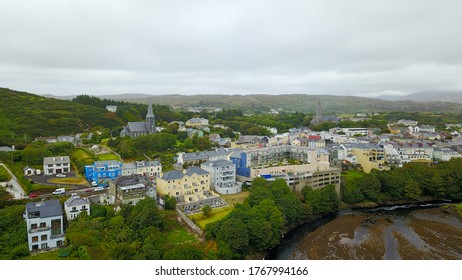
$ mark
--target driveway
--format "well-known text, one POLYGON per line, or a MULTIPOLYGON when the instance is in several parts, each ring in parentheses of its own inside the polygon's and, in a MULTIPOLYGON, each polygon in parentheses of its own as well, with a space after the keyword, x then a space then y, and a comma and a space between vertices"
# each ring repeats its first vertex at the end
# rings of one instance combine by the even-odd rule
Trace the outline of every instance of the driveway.
POLYGON ((10 175, 12 179, 8 182, 8 186, 5 188, 14 198, 15 199, 22 199, 27 197, 25 192, 21 186, 18 182, 17 179, 13 173, 9 170, 7 166, 2 163, 0 163, 0 165, 4 167, 8 172, 10 175))

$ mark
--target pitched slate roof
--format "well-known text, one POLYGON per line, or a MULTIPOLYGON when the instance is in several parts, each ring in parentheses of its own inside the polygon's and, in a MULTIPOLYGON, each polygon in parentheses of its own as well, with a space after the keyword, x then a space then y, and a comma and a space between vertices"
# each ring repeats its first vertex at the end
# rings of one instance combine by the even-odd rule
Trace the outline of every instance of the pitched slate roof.
POLYGON ((70 159, 69 156, 56 156, 54 157, 45 157, 43 161, 45 165, 50 164, 55 164, 70 163, 70 159))
POLYGON ((204 170, 199 167, 195 166, 191 166, 193 167, 189 167, 186 171, 186 175, 191 176, 195 173, 195 174, 200 175, 206 175, 210 174, 208 172, 204 170))
POLYGON ((42 218, 50 217, 54 216, 58 216, 63 214, 62 208, 60 203, 59 200, 55 199, 55 200, 42 201, 38 202, 30 202, 26 204, 27 211, 28 213, 35 212, 39 212, 39 217, 42 218))
POLYGON ((119 165, 119 162, 115 160, 106 160, 104 161, 96 161, 94 162, 94 166, 99 167, 107 165, 109 166, 112 165, 119 165))
POLYGON ((213 161, 209 161, 202 164, 205 165, 209 165, 213 167, 221 167, 225 166, 234 165, 234 163, 230 161, 220 159, 220 160, 213 161))
POLYGON ((149 131, 148 126, 147 128, 146 122, 128 122, 127 126, 131 132, 144 132, 149 131))
POLYGON ((81 198, 77 195, 73 195, 68 199, 66 200, 65 204, 67 207, 71 207, 84 205, 88 205, 89 203, 88 201, 82 198, 81 198))
POLYGON ((163 174, 162 178, 160 179, 167 180, 175 180, 183 178, 184 174, 181 172, 177 170, 172 170, 163 174))

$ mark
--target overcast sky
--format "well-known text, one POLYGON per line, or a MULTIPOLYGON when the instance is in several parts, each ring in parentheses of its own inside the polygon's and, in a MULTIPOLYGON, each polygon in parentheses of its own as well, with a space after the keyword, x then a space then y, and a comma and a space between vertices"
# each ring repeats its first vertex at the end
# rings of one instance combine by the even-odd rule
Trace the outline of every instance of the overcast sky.
POLYGON ((220 1, 182 0, 109 0, 16 0, 0 2, 0 86, 34 93, 55 95, 136 93, 159 94, 204 94, 296 93, 374 96, 382 94, 401 94, 432 90, 462 90, 462 1, 390 0, 339 1, 284 0, 276 1, 228 0, 220 1))

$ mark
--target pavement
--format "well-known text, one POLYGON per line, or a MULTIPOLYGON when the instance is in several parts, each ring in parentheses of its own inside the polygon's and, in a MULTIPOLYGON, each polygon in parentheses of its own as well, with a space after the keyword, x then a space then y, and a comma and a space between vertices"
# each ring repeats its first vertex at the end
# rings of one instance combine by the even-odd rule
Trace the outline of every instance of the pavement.
POLYGON ((10 175, 12 179, 8 182, 8 186, 4 189, 7 191, 12 195, 14 199, 22 199, 27 198, 27 196, 25 192, 19 183, 15 175, 11 172, 7 166, 2 163, 0 163, 1 167, 2 166, 7 170, 10 175))

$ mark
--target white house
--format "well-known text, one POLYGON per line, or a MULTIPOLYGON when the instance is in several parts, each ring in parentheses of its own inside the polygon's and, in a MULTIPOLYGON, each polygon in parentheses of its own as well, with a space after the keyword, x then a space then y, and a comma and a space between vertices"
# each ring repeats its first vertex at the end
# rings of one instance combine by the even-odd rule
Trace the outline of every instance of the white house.
POLYGON ((241 192, 242 188, 241 183, 236 183, 236 168, 234 163, 230 161, 221 159, 221 160, 212 161, 208 161, 201 164, 201 168, 206 171, 210 173, 210 180, 212 188, 217 192, 221 194, 235 194, 241 192))
POLYGON ((44 249, 59 247, 63 245, 65 237, 63 227, 63 214, 62 207, 59 200, 47 200, 49 201, 31 202, 27 203, 26 206, 25 218, 26 222, 28 239, 29 251, 45 250, 44 249))
POLYGON ((53 157, 45 157, 43 161, 43 169, 44 175, 51 175, 55 174, 66 173, 71 171, 70 166, 70 160, 69 156, 57 156, 53 157))
POLYGON ((35 174, 36 170, 34 168, 27 166, 23 168, 24 174, 26 176, 30 176, 35 174))
POLYGON ((453 149, 449 148, 434 148, 433 155, 434 158, 438 160, 447 161, 448 161, 453 158, 462 158, 462 155, 453 149))
POLYGON ((208 126, 209 124, 209 120, 204 118, 194 118, 187 120, 186 125, 186 126, 193 127, 208 126))
POLYGON ((425 143, 416 142, 414 143, 405 143, 389 142, 382 145, 384 149, 388 159, 388 161, 393 162, 399 163, 418 162, 431 162, 434 148, 425 143))
POLYGON ((162 166, 160 162, 160 161, 155 160, 153 161, 136 161, 133 163, 128 163, 122 164, 122 176, 129 176, 135 174, 143 175, 147 177, 153 178, 160 177, 160 175, 162 171, 162 166))
POLYGON ((64 204, 64 208, 65 210, 66 216, 69 221, 74 219, 82 212, 86 212, 88 216, 89 214, 90 216, 90 205, 89 201, 83 198, 81 198, 76 194, 72 194, 72 195, 69 199, 68 198, 64 204))

